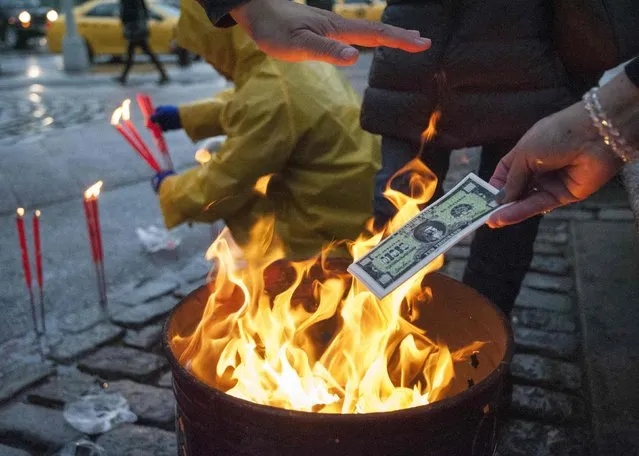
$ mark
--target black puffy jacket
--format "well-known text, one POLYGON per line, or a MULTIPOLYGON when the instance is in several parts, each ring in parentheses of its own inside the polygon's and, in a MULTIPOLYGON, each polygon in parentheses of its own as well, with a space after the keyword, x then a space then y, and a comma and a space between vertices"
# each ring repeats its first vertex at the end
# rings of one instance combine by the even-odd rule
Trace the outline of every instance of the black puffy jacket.
POLYGON ((439 108, 442 113, 435 141, 444 147, 453 148, 486 144, 497 141, 517 139, 538 120, 574 102, 576 97, 569 89, 569 80, 553 44, 553 18, 549 0, 391 0, 383 16, 385 23, 418 30, 434 42, 428 52, 413 54, 387 48, 377 48, 362 109, 362 126, 372 132, 414 142, 418 142, 432 112, 439 108))

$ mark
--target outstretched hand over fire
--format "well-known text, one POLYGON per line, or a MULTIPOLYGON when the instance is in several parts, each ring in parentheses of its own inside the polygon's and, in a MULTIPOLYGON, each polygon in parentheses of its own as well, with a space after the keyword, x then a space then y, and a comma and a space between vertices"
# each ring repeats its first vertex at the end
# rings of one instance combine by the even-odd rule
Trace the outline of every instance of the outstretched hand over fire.
POLYGON ((353 20, 345 19, 335 13, 285 0, 251 0, 231 10, 231 15, 244 31, 250 35, 264 52, 276 58, 289 61, 318 60, 338 65, 351 65, 357 60, 359 51, 351 45, 369 47, 384 46, 401 49, 413 53, 427 50, 431 43, 429 39, 421 38, 419 31, 411 31, 389 25, 363 20, 353 20))

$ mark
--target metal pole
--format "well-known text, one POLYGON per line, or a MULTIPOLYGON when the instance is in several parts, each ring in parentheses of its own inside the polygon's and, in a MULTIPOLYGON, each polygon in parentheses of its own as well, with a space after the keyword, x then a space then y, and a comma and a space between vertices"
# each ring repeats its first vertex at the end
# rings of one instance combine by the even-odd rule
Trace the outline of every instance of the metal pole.
POLYGON ((63 42, 63 59, 65 72, 81 72, 89 69, 89 61, 87 48, 83 38, 77 34, 75 19, 73 13, 73 0, 62 0, 62 10, 65 16, 66 33, 63 42))

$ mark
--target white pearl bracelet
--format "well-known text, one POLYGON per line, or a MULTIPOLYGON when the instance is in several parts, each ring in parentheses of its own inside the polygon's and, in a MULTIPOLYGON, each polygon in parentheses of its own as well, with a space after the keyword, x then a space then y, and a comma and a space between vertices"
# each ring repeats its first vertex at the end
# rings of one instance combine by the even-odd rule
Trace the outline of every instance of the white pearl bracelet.
POLYGON ((609 146, 612 150, 624 163, 628 163, 639 158, 639 152, 629 145, 620 133, 612 124, 610 120, 603 110, 598 95, 598 88, 596 87, 589 90, 583 97, 586 109, 592 121, 595 128, 597 129, 605 144, 609 146))

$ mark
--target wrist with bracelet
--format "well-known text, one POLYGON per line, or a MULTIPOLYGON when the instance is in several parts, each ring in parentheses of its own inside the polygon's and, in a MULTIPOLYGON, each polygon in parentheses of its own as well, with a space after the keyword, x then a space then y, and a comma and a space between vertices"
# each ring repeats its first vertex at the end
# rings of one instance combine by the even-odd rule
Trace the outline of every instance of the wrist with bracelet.
POLYGON ((604 143, 610 148, 615 155, 621 159, 623 163, 628 163, 639 159, 639 151, 630 145, 619 131, 613 124, 611 120, 602 107, 599 97, 599 88, 595 87, 588 91, 583 97, 585 108, 594 126, 597 130, 604 143))

